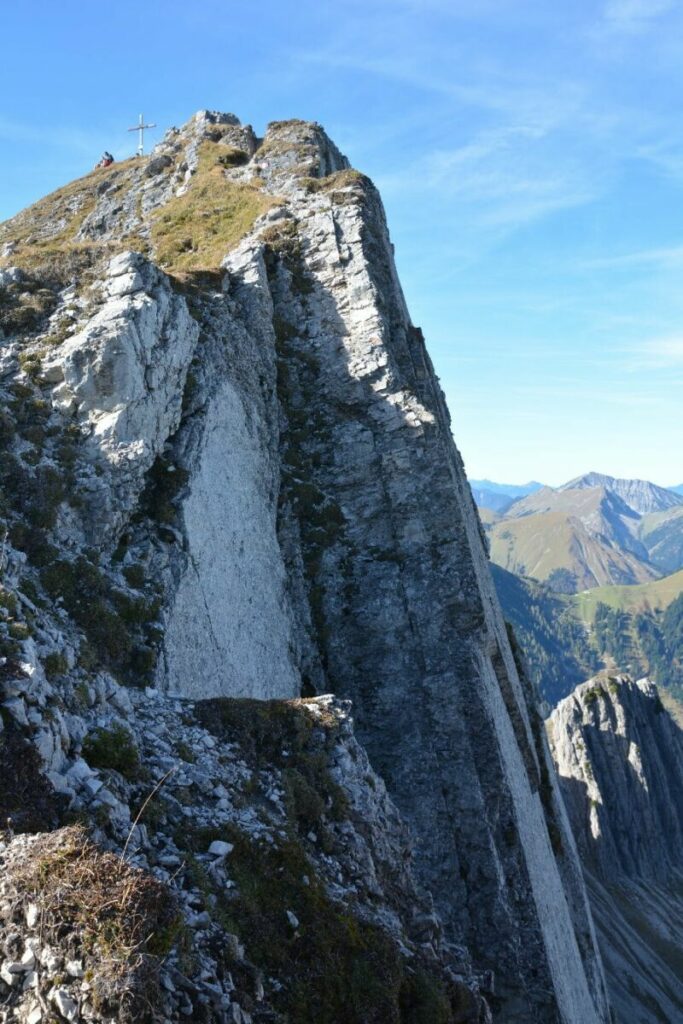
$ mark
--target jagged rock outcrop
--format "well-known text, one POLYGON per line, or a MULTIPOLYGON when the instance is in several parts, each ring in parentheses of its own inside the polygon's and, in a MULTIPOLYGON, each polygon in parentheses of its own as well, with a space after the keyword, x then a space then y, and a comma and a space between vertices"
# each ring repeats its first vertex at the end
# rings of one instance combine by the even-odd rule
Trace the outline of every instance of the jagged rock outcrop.
MULTIPOLYGON (((602 970, 576 853, 532 694, 520 680, 490 578, 480 526, 421 331, 411 324, 397 277, 381 201, 370 181, 352 169, 319 126, 297 121, 273 123, 261 141, 231 115, 202 114, 166 137, 148 160, 134 160, 87 176, 0 227, 2 262, 0 377, 7 403, 0 430, 5 456, 0 475, 7 523, 4 645, 7 712, 44 759, 51 782, 71 803, 80 799, 70 780, 92 768, 87 756, 88 716, 78 702, 82 688, 153 684, 151 702, 163 717, 186 713, 173 699, 288 698, 331 691, 353 700, 358 735, 416 841, 415 872, 420 886, 431 892, 448 941, 461 950, 453 983, 469 985, 471 1003, 460 1007, 461 988, 432 1012, 431 1020, 474 1020, 487 1014, 478 992, 482 984, 497 1021, 592 1024, 609 1019, 602 970), (27 706, 44 670, 66 680, 55 713, 51 696, 27 706)), ((119 843, 130 812, 125 792, 101 811, 111 843, 119 843)), ((125 722, 138 721, 142 706, 113 687, 125 722)))
POLYGON ((556 707, 548 721, 548 731, 567 808, 584 864, 613 1004, 620 1022, 678 1021, 683 1011, 683 733, 663 706, 655 685, 646 680, 635 682, 625 677, 600 677, 582 685, 556 707))

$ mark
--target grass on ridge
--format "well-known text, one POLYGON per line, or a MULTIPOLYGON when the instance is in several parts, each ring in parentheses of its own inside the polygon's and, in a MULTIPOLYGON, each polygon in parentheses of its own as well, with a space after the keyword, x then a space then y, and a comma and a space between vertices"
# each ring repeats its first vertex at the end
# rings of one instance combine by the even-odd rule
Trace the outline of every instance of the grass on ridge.
POLYGON ((173 198, 162 207, 152 222, 151 234, 156 259, 163 269, 172 274, 178 273, 216 270, 227 253, 249 232, 257 218, 278 202, 254 186, 233 181, 227 176, 220 157, 225 153, 225 146, 207 141, 201 144, 199 151, 199 165, 184 194, 173 198))
POLYGON ((0 261, 4 264, 20 265, 23 269, 29 270, 72 252, 85 253, 102 248, 101 244, 76 240, 76 236, 85 219, 96 206, 99 186, 108 178, 114 182, 120 178, 118 189, 129 185, 132 177, 131 172, 136 167, 136 157, 105 168, 96 169, 56 190, 20 212, 14 217, 0 225, 0 244, 16 243, 11 253, 0 261))
POLYGON ((612 608, 632 613, 650 610, 665 610, 683 591, 683 569, 676 573, 648 583, 632 585, 616 585, 592 588, 572 596, 571 601, 581 619, 587 623, 594 620, 597 607, 600 603, 612 608))

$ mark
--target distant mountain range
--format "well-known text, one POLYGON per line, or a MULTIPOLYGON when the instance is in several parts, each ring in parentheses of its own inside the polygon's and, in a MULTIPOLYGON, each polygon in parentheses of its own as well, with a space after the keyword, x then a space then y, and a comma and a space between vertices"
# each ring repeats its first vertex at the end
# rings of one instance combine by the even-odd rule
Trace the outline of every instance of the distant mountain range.
POLYGON ((494 583, 507 621, 512 624, 530 672, 544 698, 552 705, 603 666, 638 676, 648 674, 679 697, 683 697, 683 485, 679 490, 663 488, 648 481, 621 479, 590 472, 558 488, 540 486, 514 497, 491 490, 491 481, 482 481, 488 488, 475 487, 475 497, 484 490, 509 502, 502 512, 484 504, 479 515, 488 535, 494 583))
POLYGON ((572 593, 600 586, 645 584, 683 568, 683 495, 646 481, 620 479, 596 473, 588 473, 558 488, 542 487, 515 498, 503 509, 482 508, 481 518, 488 533, 492 561, 515 574, 546 582, 557 592, 572 593))
POLYGON ((562 486, 559 490, 591 489, 601 487, 620 497, 628 506, 641 515, 664 510, 677 506, 683 506, 683 495, 672 490, 660 487, 648 481, 616 478, 593 472, 577 478, 562 486))
POLYGON ((677 485, 670 488, 668 489, 675 493, 682 494, 683 496, 683 484, 679 484, 681 485, 677 485))
POLYGON ((531 481, 525 485, 501 484, 484 479, 469 481, 472 490, 475 502, 480 508, 487 508, 497 512, 504 512, 517 499, 533 493, 541 489, 544 485, 535 481, 531 481))

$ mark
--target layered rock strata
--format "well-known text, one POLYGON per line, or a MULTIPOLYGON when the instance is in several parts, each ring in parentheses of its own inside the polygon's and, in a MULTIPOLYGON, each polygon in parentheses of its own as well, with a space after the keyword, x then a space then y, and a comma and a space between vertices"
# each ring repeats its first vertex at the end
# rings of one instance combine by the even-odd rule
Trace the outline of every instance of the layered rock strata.
MULTIPOLYGON (((167 136, 147 161, 131 161, 74 183, 0 227, 3 250, 0 373, 9 408, 3 423, 7 533, 7 658, 20 665, 26 645, 78 687, 104 671, 131 685, 152 684, 169 698, 287 698, 330 691, 353 700, 358 734, 416 841, 416 876, 433 897, 449 941, 468 949, 476 971, 497 1020, 588 1024, 609 1019, 602 971, 576 853, 532 695, 520 680, 490 578, 480 527, 446 409, 420 330, 410 320, 397 277, 380 197, 368 179, 353 171, 319 126, 297 121, 272 124, 261 141, 231 115, 202 113, 167 136)), ((46 739, 43 754, 54 785, 72 768, 46 739)), ((26 717, 28 733, 54 730, 26 717)))

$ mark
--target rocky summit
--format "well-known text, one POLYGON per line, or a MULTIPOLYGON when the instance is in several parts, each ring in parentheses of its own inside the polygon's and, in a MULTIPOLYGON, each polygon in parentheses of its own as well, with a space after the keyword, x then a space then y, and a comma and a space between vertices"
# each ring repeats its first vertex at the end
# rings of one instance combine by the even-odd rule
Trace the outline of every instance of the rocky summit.
POLYGON ((656 686, 646 679, 636 682, 624 676, 600 676, 580 686, 556 707, 547 723, 565 802, 583 859, 612 1001, 618 1022, 673 1022, 683 1018, 683 732, 664 707, 656 686))
POLYGON ((0 226, 1 663, 0 814, 9 821, 0 849, 0 1021, 195 1021, 342 1024, 451 1024, 480 1021, 598 1024, 611 1018, 581 867, 532 689, 518 670, 489 574, 483 535, 422 333, 411 321, 399 284, 380 196, 315 123, 275 122, 260 139, 232 115, 202 111, 145 157, 95 170, 0 226))

